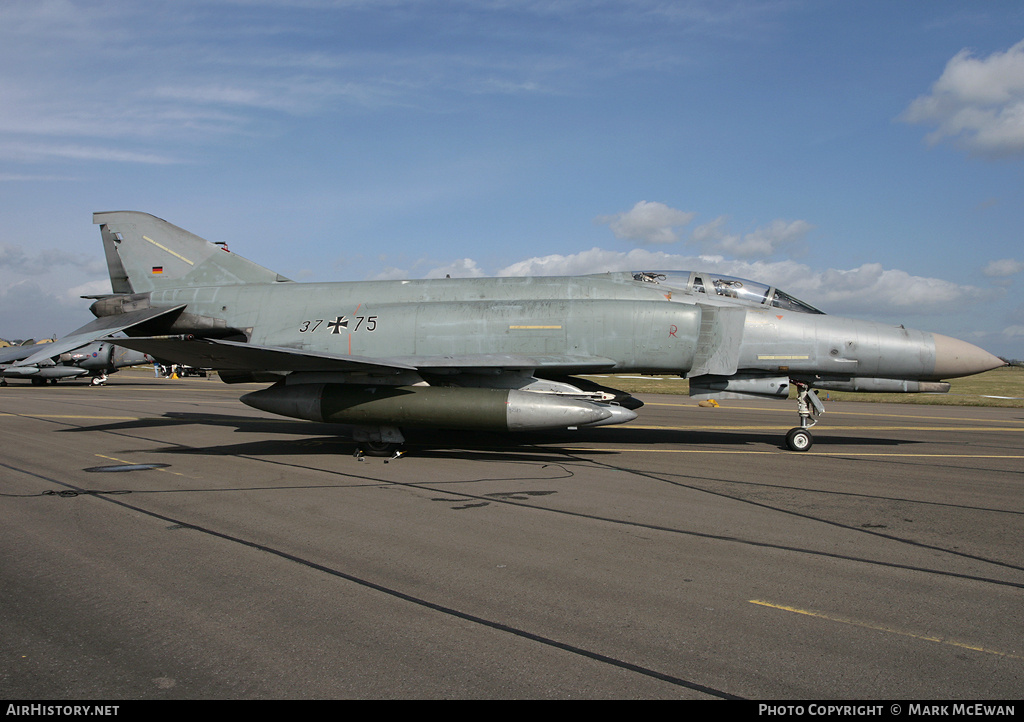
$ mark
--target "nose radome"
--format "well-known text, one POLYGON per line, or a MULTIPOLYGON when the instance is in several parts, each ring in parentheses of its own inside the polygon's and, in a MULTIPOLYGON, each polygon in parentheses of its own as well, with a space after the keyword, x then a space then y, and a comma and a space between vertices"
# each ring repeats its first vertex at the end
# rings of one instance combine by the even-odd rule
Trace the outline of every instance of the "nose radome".
POLYGON ((984 350, 972 344, 953 338, 937 334, 933 334, 935 349, 935 360, 934 377, 941 379, 960 377, 980 373, 1006 365, 1004 361, 984 350))

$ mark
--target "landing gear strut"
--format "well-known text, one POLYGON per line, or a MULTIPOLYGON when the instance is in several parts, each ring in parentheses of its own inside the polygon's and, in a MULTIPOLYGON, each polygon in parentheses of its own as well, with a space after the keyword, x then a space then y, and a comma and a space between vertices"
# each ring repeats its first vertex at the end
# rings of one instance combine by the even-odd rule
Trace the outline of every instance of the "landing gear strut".
POLYGON ((800 426, 792 429, 786 434, 786 445, 791 450, 801 452, 809 450, 813 444, 813 437, 808 430, 817 423, 816 417, 824 412, 824 406, 806 382, 793 380, 798 392, 797 402, 800 419, 800 426))

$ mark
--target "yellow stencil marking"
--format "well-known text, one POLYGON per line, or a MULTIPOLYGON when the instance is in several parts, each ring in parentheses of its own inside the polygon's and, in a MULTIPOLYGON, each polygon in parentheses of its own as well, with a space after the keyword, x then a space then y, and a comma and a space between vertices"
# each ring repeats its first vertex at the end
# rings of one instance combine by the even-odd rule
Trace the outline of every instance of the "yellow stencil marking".
POLYGON ((142 238, 161 249, 190 265, 195 265, 192 261, 152 239, 144 235, 143 234, 142 238))

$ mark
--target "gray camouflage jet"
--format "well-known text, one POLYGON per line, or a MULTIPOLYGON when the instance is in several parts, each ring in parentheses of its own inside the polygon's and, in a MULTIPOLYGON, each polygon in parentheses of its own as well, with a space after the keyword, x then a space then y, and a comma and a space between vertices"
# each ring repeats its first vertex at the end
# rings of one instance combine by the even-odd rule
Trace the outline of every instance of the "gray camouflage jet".
POLYGON ((129 337, 116 343, 180 364, 217 369, 225 382, 270 382, 272 386, 242 396, 243 403, 268 412, 296 418, 350 425, 366 453, 389 454, 404 441, 403 428, 509 431, 557 429, 624 423, 636 418, 640 401, 580 376, 613 373, 672 374, 688 377, 692 397, 788 399, 791 386, 796 387, 799 424, 787 434, 787 447, 802 452, 813 444, 809 429, 823 409, 813 389, 900 392, 946 391, 945 379, 979 373, 1003 365, 1003 361, 974 345, 941 335, 829 315, 767 284, 700 271, 635 271, 579 276, 318 283, 297 283, 149 214, 122 211, 93 214, 101 233, 114 294, 92 297, 95 321, 70 335, 80 343, 124 330, 129 337))
POLYGON ((89 377, 91 384, 95 386, 104 384, 109 374, 114 373, 120 368, 154 362, 153 358, 143 353, 118 346, 106 341, 95 341, 68 350, 62 346, 55 352, 55 343, 13 346, 0 349, 0 386, 7 386, 7 378, 29 379, 33 385, 55 384, 60 380, 89 377))

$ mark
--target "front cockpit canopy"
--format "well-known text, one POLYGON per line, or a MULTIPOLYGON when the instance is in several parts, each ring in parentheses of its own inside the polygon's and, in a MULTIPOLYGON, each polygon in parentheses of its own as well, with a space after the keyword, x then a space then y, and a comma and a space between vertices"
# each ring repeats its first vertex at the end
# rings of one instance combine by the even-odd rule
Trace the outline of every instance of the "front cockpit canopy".
POLYGON ((820 310, 778 289, 759 282, 709 272, 665 271, 646 271, 632 273, 634 280, 666 287, 670 290, 678 291, 696 295, 701 294, 734 299, 746 304, 779 308, 783 310, 803 313, 824 314, 820 310))

